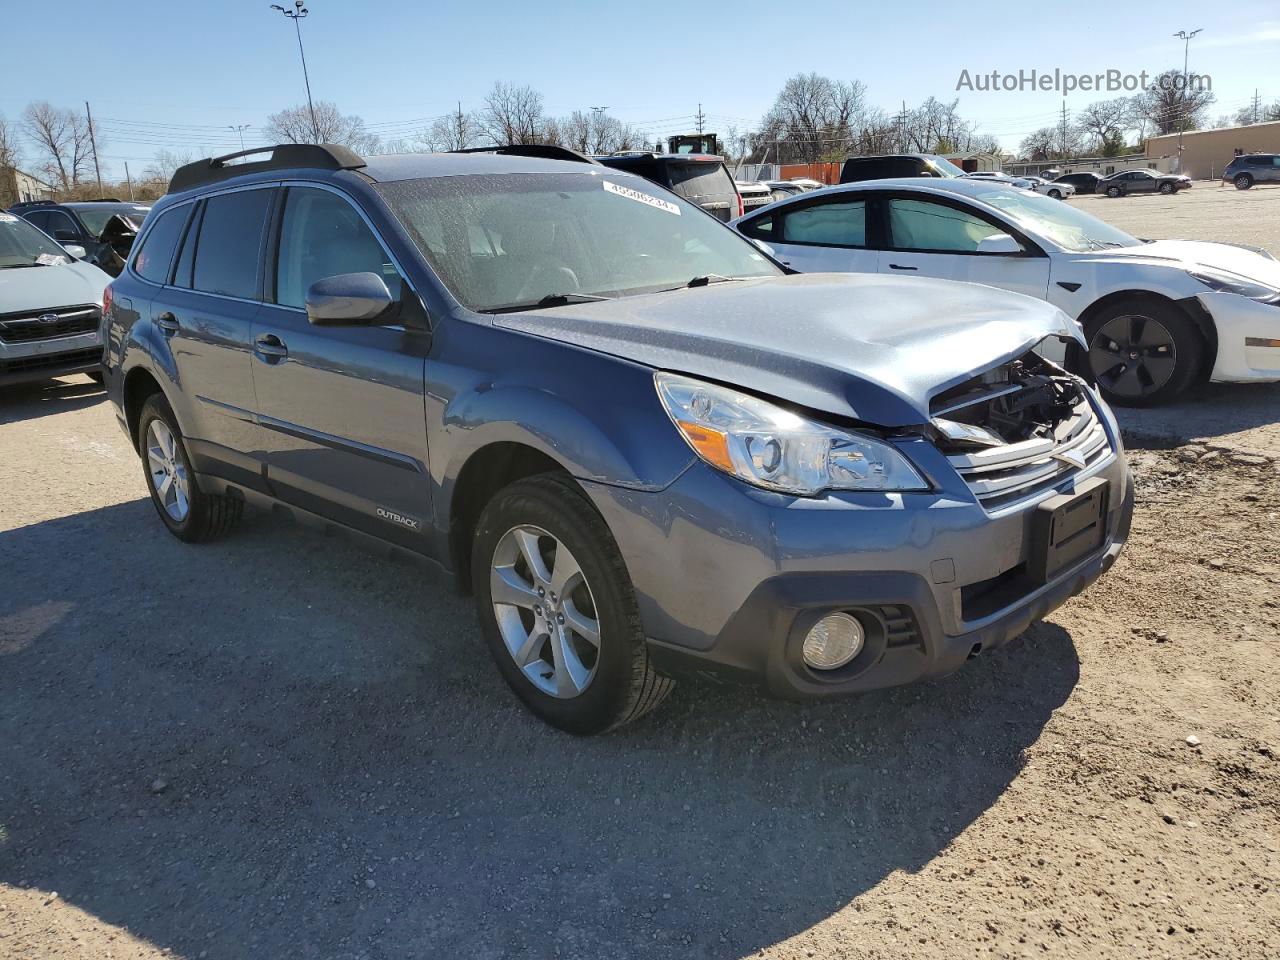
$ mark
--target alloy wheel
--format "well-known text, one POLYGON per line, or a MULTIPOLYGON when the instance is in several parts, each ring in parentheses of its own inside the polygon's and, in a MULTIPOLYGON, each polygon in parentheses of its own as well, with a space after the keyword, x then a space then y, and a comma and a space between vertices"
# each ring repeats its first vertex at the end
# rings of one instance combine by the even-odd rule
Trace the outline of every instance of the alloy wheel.
POLYGON ((158 499, 171 519, 179 523, 186 519, 190 509, 189 484, 186 468, 179 453, 176 438, 164 420, 153 419, 147 428, 147 449, 148 467, 152 485, 158 499))
POLYGON ((543 693, 557 698, 571 698, 582 694, 591 683, 599 661, 601 628, 592 591, 577 561, 564 543, 541 528, 525 525, 512 528, 498 542, 491 562, 490 589, 493 611, 506 649, 525 676, 543 693))
POLYGON ((1142 397, 1153 393, 1163 387, 1173 375, 1177 364, 1176 348, 1172 334, 1164 324, 1153 318, 1141 315, 1120 315, 1102 324, 1090 342, 1089 357, 1094 372, 1102 386, 1112 393, 1124 397, 1142 397))

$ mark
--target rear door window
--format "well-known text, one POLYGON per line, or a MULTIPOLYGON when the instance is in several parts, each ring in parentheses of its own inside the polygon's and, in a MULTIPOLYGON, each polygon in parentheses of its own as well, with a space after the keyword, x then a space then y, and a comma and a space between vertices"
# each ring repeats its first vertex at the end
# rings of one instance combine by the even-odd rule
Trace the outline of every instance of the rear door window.
POLYGON ((866 247, 866 205, 864 201, 832 202, 812 205, 787 213, 782 217, 780 242, 829 246, 861 248, 866 247))
POLYGON ((134 269, 143 278, 157 284, 167 284, 169 277, 169 272, 187 215, 191 210, 190 204, 164 211, 146 235, 134 261, 134 269))
POLYGON ((212 196, 206 202, 194 253, 192 287, 197 291, 256 300, 259 296, 259 263, 262 237, 271 195, 269 189, 256 189, 212 196))

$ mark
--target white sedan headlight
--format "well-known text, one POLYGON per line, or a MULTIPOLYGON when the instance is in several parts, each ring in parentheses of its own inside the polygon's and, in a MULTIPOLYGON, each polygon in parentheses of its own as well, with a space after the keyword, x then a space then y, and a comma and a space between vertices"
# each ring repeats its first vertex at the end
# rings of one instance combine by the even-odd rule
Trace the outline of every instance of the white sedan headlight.
POLYGON ((825 490, 904 491, 928 489, 928 485, 895 446, 860 432, 833 428, 811 420, 749 394, 680 375, 662 372, 655 373, 656 391, 673 422, 695 454, 712 466, 758 487, 799 495, 813 495, 825 490))
POLYGON ((1280 296, 1280 290, 1263 283, 1235 274, 1201 267, 1187 271, 1190 276, 1214 290, 1220 292, 1234 293, 1255 300, 1267 300, 1280 296))

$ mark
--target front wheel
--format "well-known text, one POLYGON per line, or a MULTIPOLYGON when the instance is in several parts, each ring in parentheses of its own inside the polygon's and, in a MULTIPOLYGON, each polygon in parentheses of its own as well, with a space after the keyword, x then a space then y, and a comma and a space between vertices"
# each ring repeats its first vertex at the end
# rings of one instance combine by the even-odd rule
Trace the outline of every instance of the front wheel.
POLYGON ((1132 297, 1113 303, 1086 324, 1090 364, 1108 401, 1121 406, 1153 406, 1172 400, 1188 388, 1201 370, 1204 358, 1204 342, 1192 319, 1175 305, 1150 297, 1132 297))
POLYGON ((502 675, 522 702, 543 721, 568 732, 581 735, 602 733, 638 719, 662 701, 675 684, 655 671, 651 664, 631 581, 619 550, 607 526, 579 488, 569 478, 547 474, 515 482, 498 492, 482 512, 473 540, 472 573, 478 615, 490 651, 502 675))
POLYGON ((1169 183, 1162 183, 1159 188, 1161 194, 1168 195, 1172 194, 1176 191, 1174 185, 1169 183))
POLYGON ((1107 196, 1113 198, 1119 198, 1122 194, 1122 190, 1117 186, 1112 186, 1107 188, 1106 193, 1107 196))
POLYGON ((1240 174, 1235 177, 1234 182, 1235 187, 1239 190, 1248 190, 1253 184, 1253 179, 1251 175, 1247 174, 1240 174))
POLYGON ((204 542, 218 538, 230 530, 240 518, 244 502, 234 498, 204 493, 198 487, 176 418, 162 394, 154 394, 146 400, 142 408, 138 426, 139 450, 151 499, 161 520, 173 535, 186 542, 204 542))
POLYGON ((1050 190, 1048 194, 1050 198, 1061 200, 1062 198, 1062 194, 1060 190, 1050 190))

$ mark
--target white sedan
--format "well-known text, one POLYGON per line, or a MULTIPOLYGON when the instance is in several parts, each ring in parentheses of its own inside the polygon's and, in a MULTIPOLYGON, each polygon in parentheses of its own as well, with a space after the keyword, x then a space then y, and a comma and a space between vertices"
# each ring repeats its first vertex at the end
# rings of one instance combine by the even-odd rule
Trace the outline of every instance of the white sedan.
POLYGON ((1223 244, 1181 240, 1140 240, 1079 209, 1043 196, 975 179, 911 179, 850 183, 782 201, 732 224, 744 235, 765 245, 781 262, 800 272, 863 272, 923 276, 981 283, 1033 296, 1056 305, 1081 324, 1090 347, 1089 358, 1100 385, 1115 403, 1148 406, 1168 401, 1205 376, 1214 381, 1280 381, 1280 263, 1264 251, 1223 244))
POLYGON ((1067 184, 1048 181, 1042 178, 1034 176, 1018 177, 991 172, 975 172, 964 175, 964 179, 976 179, 988 182, 1002 183, 1011 187, 1033 190, 1038 193, 1057 199, 1065 199, 1073 195, 1076 191, 1074 186, 1067 184))

